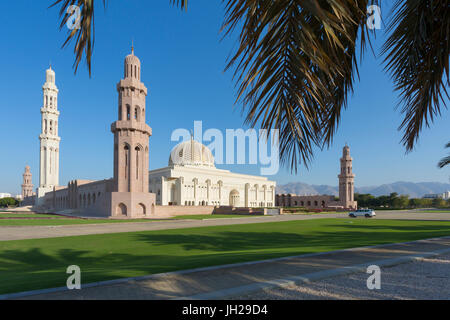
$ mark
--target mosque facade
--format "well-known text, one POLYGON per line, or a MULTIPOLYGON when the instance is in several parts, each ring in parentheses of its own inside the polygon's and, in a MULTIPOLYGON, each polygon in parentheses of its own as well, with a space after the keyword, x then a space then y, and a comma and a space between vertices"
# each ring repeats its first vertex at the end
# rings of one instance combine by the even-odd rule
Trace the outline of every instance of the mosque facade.
POLYGON ((357 203, 354 199, 354 180, 355 176, 353 172, 352 164, 353 160, 350 154, 350 147, 346 145, 343 150, 342 156, 340 160, 340 165, 341 169, 338 176, 339 182, 339 200, 335 200, 334 195, 307 195, 285 194, 276 194, 276 205, 283 207, 304 207, 308 209, 322 209, 345 210, 352 210, 357 209, 357 203))
MULTIPOLYGON (((118 98, 117 121, 111 124, 111 131, 114 136, 114 178, 97 181, 76 179, 69 182, 67 186, 59 186, 59 151, 58 120, 59 114, 57 101, 58 91, 55 82, 55 73, 50 67, 46 72, 46 81, 43 87, 44 105, 41 109, 42 121, 42 130, 40 136, 40 180, 36 198, 36 208, 42 211, 68 213, 82 216, 122 218, 144 218, 157 216, 156 205, 160 208, 177 206, 184 210, 191 208, 200 212, 198 207, 270 207, 275 205, 275 191, 276 183, 264 177, 234 173, 227 170, 217 169, 214 164, 214 158, 210 150, 202 144, 193 140, 180 143, 172 150, 167 167, 149 171, 149 139, 153 131, 146 123, 146 106, 147 88, 141 80, 141 64, 132 47, 132 52, 124 60, 124 76, 117 85, 118 98)), ((22 190, 28 192, 29 186, 22 190)))

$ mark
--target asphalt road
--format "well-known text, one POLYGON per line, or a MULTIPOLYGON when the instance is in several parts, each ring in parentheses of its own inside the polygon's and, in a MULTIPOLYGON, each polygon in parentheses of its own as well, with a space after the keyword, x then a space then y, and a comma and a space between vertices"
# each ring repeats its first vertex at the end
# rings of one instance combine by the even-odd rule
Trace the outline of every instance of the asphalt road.
MULTIPOLYGON (((225 218, 198 220, 158 220, 146 222, 137 222, 102 224, 47 226, 0 226, 0 241, 59 237, 83 235, 141 231, 188 228, 195 227, 257 223, 287 221, 330 218, 347 218, 347 214, 317 214, 313 215, 292 215, 249 217, 225 218)), ((376 219, 397 219, 420 220, 443 220, 450 221, 450 213, 427 213, 417 210, 412 210, 408 211, 378 211, 376 219)), ((365 219, 361 217, 357 219, 365 219)))

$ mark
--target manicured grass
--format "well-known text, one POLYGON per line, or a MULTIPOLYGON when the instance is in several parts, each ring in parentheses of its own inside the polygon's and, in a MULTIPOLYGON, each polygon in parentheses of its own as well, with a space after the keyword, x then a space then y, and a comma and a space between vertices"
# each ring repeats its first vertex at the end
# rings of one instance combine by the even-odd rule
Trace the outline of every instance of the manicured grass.
POLYGON ((417 212, 426 213, 450 213, 450 210, 431 210, 427 211, 419 211, 417 212))
POLYGON ((263 215, 237 215, 217 214, 209 215, 205 214, 201 214, 197 215, 182 215, 173 217, 170 219, 191 219, 198 220, 209 219, 228 218, 237 218, 256 217, 263 217, 263 215))
POLYGON ((450 235, 450 222, 436 221, 358 219, 316 219, 311 220, 249 224, 140 232, 122 233, 43 239, 38 239, 0 242, 0 293, 4 293, 64 286, 68 276, 65 272, 69 265, 80 265, 82 283, 136 276, 200 267, 257 260, 341 249, 352 247, 398 242, 450 235))

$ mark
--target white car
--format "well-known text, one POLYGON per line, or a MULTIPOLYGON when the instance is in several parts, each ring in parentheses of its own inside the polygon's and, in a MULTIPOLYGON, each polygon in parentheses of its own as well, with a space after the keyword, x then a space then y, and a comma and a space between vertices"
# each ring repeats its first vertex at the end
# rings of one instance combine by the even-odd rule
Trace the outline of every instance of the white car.
POLYGON ((359 209, 355 211, 349 213, 349 217, 356 218, 354 217, 363 216, 367 218, 374 217, 376 216, 376 215, 375 211, 371 209, 359 209))

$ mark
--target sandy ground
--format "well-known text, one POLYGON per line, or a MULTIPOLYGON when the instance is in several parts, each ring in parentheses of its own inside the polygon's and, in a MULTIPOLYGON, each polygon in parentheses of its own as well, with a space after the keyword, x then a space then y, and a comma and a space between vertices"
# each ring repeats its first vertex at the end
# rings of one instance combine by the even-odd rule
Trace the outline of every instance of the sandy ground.
POLYGON ((306 284, 291 285, 284 288, 275 288, 263 290, 247 295, 233 297, 230 299, 267 299, 280 300, 353 299, 443 299, 447 300, 450 299, 450 253, 432 258, 424 258, 412 262, 385 268, 381 268, 381 288, 370 290, 367 287, 367 280, 370 275, 366 273, 358 273, 324 279, 323 280, 306 284))

